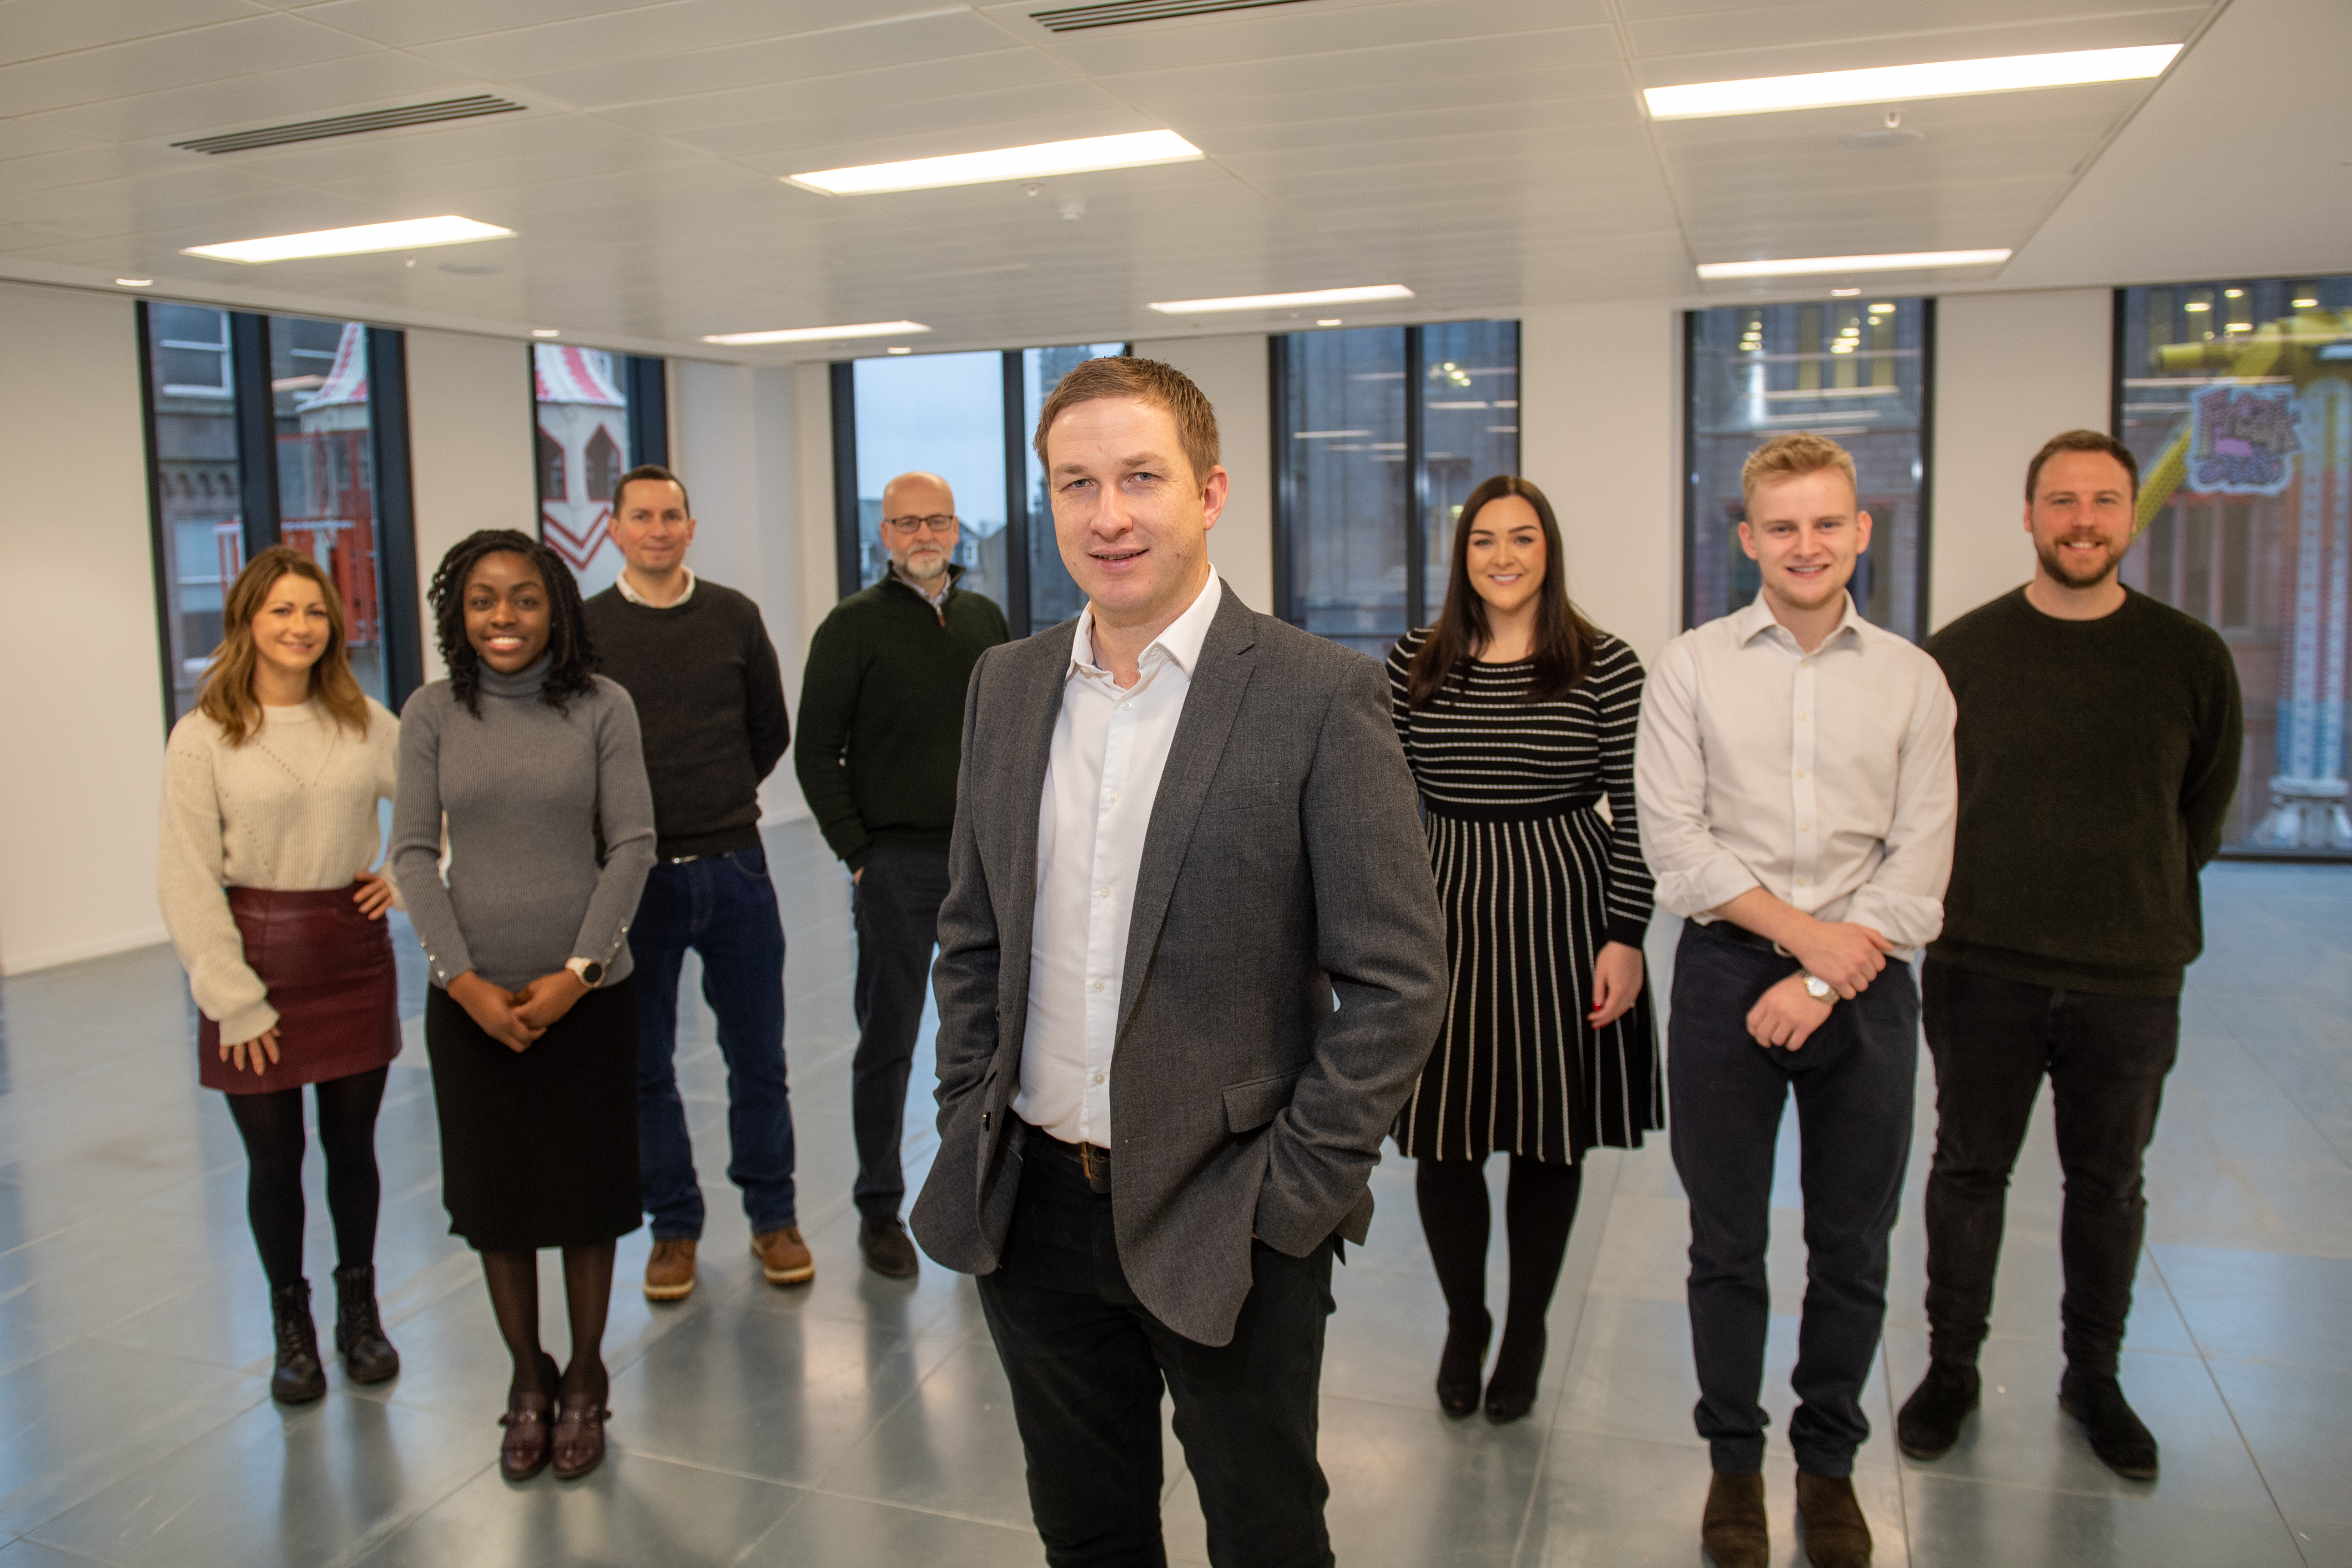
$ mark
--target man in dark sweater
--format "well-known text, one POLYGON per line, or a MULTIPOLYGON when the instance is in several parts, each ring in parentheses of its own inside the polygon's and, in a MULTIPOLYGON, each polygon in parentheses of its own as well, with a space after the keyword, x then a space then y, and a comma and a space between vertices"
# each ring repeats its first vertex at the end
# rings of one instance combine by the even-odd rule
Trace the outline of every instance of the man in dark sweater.
POLYGON ((2243 723, 2234 663, 2221 638, 2201 622, 2122 585, 2116 574, 2134 536, 2137 469, 2132 452, 2105 434, 2076 429, 2051 439, 2027 469, 2025 523, 2038 556, 2032 581, 1954 621, 1927 642, 1958 701, 1958 828, 1942 937, 1930 947, 1924 974, 1924 1026, 1937 1070, 1938 1130, 1926 1201, 1931 1366, 1898 1415, 1898 1442, 1916 1459, 1947 1451, 1979 1399, 1978 1352, 1987 1333, 2008 1182, 2044 1075, 2051 1080, 2065 1194, 2061 1242, 2064 1276, 2063 1408, 2083 1424, 2095 1454, 2126 1478, 2154 1477, 2158 1447, 2119 1389, 2119 1356, 2145 1223, 2141 1165, 2177 1049, 2183 971, 2202 949, 2199 869, 2218 852, 2239 769, 2243 723))
POLYGON ((688 949, 698 951, 729 1080, 730 1177, 742 1191, 753 1250, 772 1284, 796 1284, 813 1279, 814 1262, 796 1225, 793 1140, 783 1047, 783 932, 759 835, 758 787, 790 745, 790 718, 777 658, 756 605, 743 595, 696 576, 684 562, 696 528, 683 485, 667 469, 648 464, 631 470, 616 487, 611 533, 627 563, 616 584, 585 604, 601 671, 626 689, 636 705, 655 805, 658 855, 628 934, 637 971, 640 1036, 637 1091, 642 1194, 654 1235, 644 1289, 656 1301, 689 1295, 705 1213, 674 1063, 679 973, 688 949))
POLYGON ((964 699, 971 670, 984 649, 1010 640, 1005 616, 993 601, 956 586, 963 569, 950 563, 960 531, 950 489, 935 474, 901 474, 885 488, 880 531, 892 565, 881 582, 843 600, 816 630, 806 666, 794 762, 803 793, 829 844, 851 870, 858 952, 854 1006, 861 1033, 853 1065, 853 1126, 859 1167, 853 1195, 861 1215, 860 1248, 869 1267, 894 1279, 918 1272, 918 1254, 899 1218, 906 1188, 900 1156, 905 1099, 949 873, 948 845, 954 816, 964 699))

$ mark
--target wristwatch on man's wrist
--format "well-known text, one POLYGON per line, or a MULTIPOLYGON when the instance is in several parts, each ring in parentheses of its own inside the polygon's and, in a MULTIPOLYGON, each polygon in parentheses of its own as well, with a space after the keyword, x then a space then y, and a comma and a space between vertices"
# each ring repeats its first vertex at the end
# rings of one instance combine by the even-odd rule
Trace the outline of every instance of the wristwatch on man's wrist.
POLYGON ((602 962, 582 957, 573 957, 566 960, 565 968, 578 978, 586 988, 593 990, 600 985, 605 973, 605 966, 602 962))
POLYGON ((1806 971, 1801 969, 1797 973, 1808 995, 1818 1001, 1834 1003, 1836 998, 1834 988, 1826 982, 1806 971))

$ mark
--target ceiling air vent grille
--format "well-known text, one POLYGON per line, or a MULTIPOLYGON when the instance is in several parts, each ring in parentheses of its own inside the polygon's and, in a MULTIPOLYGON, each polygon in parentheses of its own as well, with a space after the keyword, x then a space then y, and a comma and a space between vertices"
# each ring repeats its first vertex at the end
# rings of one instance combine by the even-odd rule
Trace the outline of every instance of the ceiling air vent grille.
POLYGON ((1031 18, 1054 32, 1060 33, 1149 21, 1183 17, 1299 3, 1303 0, 1105 0, 1101 3, 1057 8, 1031 13, 1031 18))
POLYGON ((522 110, 526 105, 485 94, 457 99, 273 126, 174 142, 175 147, 213 154, 371 132, 384 130, 522 110))

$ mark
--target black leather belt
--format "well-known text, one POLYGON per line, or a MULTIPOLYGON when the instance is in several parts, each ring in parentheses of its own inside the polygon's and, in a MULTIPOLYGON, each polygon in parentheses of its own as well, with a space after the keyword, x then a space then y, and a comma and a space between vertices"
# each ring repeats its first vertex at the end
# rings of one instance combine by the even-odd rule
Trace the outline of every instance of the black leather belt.
POLYGON ((1727 941, 1778 957, 1791 957, 1771 940, 1727 920, 1720 920, 1703 924, 1695 921, 1685 921, 1687 924, 1716 938, 1727 941))
POLYGON ((1043 1130, 1024 1121, 1033 1135, 1028 1142, 1028 1148, 1034 1151, 1042 1146, 1078 1166, 1092 1191, 1097 1194, 1108 1194, 1112 1190, 1111 1152, 1108 1148, 1089 1143, 1074 1143, 1055 1138, 1043 1130))

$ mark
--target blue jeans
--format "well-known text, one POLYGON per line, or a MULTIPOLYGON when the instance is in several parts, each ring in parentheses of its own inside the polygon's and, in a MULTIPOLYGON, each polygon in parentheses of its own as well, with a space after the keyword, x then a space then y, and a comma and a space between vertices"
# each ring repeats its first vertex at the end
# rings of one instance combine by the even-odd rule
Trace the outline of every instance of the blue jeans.
POLYGON ((648 877, 630 933, 640 1017, 637 1087, 639 1152, 643 1201, 656 1240, 699 1238, 706 1215, 674 1064, 680 969, 689 947, 703 958, 703 996, 716 1016, 717 1040, 728 1070, 730 1180, 740 1188, 754 1235, 795 1225, 794 1147, 784 1051, 783 932, 762 848, 753 847, 680 863, 657 863, 648 877))

